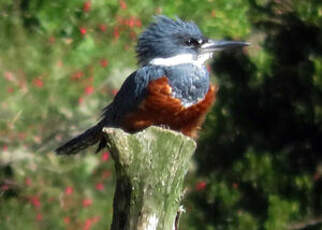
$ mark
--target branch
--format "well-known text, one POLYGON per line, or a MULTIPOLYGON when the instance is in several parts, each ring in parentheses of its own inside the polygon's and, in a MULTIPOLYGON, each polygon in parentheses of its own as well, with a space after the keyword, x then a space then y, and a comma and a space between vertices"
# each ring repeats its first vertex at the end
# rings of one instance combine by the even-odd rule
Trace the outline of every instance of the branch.
POLYGON ((319 217, 314 217, 304 220, 301 222, 293 223, 292 225, 288 226, 288 229, 291 230, 298 230, 307 228, 311 226, 317 225, 322 223, 322 216, 317 216, 319 217))
POLYGON ((128 134, 120 129, 110 128, 104 128, 108 145, 111 151, 115 163, 117 182, 113 205, 114 211, 113 217, 112 230, 173 230, 177 228, 176 219, 177 214, 180 210, 184 177, 188 170, 191 157, 195 150, 196 144, 193 140, 177 132, 153 126, 135 134, 128 134))

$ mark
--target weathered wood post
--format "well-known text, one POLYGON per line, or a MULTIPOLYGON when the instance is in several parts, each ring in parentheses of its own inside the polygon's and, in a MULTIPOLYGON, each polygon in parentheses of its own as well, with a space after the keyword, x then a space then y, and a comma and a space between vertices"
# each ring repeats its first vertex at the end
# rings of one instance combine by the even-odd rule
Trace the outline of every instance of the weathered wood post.
POLYGON ((117 181, 113 207, 114 211, 113 216, 112 230, 175 230, 177 224, 176 217, 179 210, 183 191, 183 182, 189 166, 190 159, 196 148, 196 144, 192 139, 177 132, 153 126, 135 134, 130 134, 125 132, 120 129, 110 128, 104 128, 108 144, 113 158, 115 162, 117 181))

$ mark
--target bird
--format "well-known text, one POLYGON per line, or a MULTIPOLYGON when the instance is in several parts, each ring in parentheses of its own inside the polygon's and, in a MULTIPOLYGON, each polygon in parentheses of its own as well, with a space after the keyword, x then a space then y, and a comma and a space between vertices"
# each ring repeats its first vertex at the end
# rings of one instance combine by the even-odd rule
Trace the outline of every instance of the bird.
POLYGON ((98 143, 97 153, 107 145, 102 131, 103 127, 120 128, 130 133, 135 133, 153 125, 159 126, 180 132, 189 137, 197 139, 200 128, 204 121, 207 114, 215 100, 216 87, 210 82, 209 73, 205 62, 212 58, 215 52, 231 48, 248 46, 249 42, 238 41, 216 40, 207 38, 193 21, 184 21, 177 17, 173 19, 163 15, 157 15, 155 19, 141 34, 138 39, 136 50, 138 61, 138 69, 127 77, 111 103, 103 109, 100 121, 87 130, 56 149, 56 154, 74 154, 98 143))

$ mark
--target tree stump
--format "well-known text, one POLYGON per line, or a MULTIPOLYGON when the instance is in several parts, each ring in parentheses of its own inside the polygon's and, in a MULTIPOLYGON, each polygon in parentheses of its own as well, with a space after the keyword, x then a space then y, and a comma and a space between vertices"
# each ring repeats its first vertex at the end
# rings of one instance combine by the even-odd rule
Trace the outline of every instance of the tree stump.
POLYGON ((190 161, 196 147, 196 143, 190 138, 180 133, 166 129, 152 126, 140 132, 133 134, 127 133, 120 129, 114 128, 103 128, 107 141, 108 147, 115 162, 116 175, 117 179, 113 208, 114 210, 111 230, 176 230, 178 220, 177 215, 180 211, 180 204, 183 194, 183 186, 184 178, 188 170, 190 161))

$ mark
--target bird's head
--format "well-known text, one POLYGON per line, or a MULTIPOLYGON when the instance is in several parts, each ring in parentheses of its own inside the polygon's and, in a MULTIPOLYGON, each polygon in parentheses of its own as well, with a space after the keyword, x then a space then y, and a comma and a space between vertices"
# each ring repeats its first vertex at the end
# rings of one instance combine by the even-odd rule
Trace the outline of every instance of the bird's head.
POLYGON ((199 65, 203 65, 205 61, 212 57, 213 52, 229 48, 246 46, 250 43, 245 42, 231 41, 218 41, 209 39, 204 36, 196 24, 192 22, 186 22, 179 19, 174 20, 164 16, 156 16, 156 21, 150 24, 150 26, 143 32, 139 38, 136 50, 139 61, 139 64, 144 65, 150 64, 171 66, 172 65, 187 63, 193 63, 199 65))

